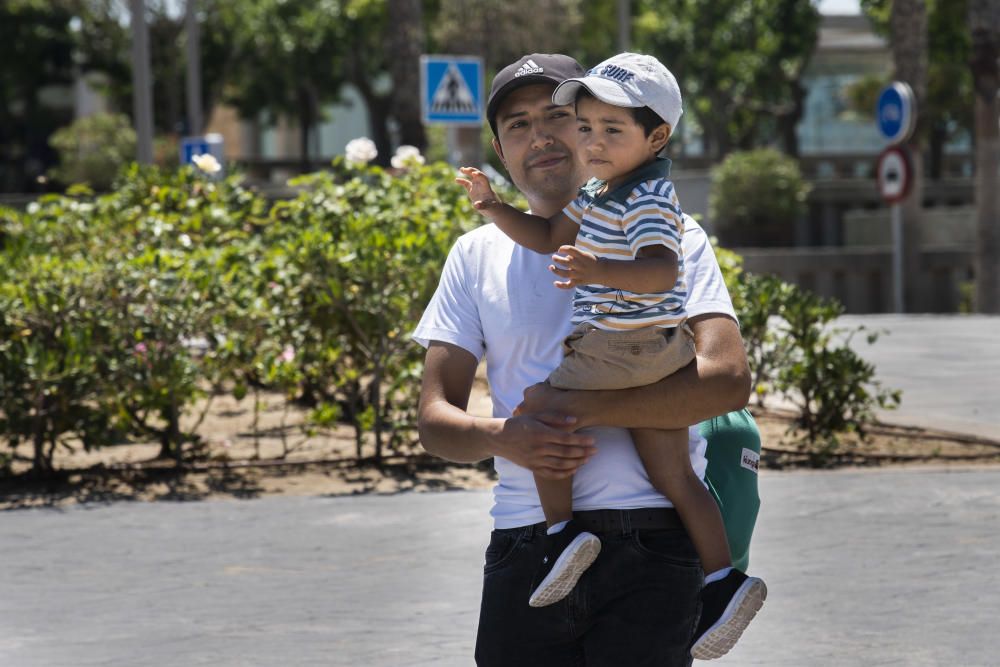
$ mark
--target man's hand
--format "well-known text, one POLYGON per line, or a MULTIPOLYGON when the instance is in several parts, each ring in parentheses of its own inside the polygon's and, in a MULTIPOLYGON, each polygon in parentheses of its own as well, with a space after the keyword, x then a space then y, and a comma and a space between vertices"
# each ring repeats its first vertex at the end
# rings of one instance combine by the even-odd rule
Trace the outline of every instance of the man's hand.
POLYGON ((563 479, 571 476, 596 453, 593 437, 570 432, 575 420, 554 413, 523 414, 504 420, 502 428, 494 436, 494 450, 501 456, 547 479, 563 479))
POLYGON ((568 399, 570 392, 552 387, 548 382, 540 382, 526 388, 523 393, 523 400, 514 410, 514 416, 529 414, 552 414, 564 419, 569 419, 573 429, 581 428, 578 417, 572 409, 571 403, 568 399))
POLYGON ((594 254, 571 245, 564 245, 559 247, 557 253, 552 255, 553 263, 548 269, 558 276, 566 280, 554 281, 555 286, 562 289, 571 289, 579 285, 594 284, 603 284, 601 279, 600 262, 594 254))
POLYGON ((467 178, 455 178, 455 182, 463 186, 466 190, 475 209, 484 214, 490 209, 501 205, 490 184, 487 176, 479 170, 471 167, 462 167, 459 171, 467 178))

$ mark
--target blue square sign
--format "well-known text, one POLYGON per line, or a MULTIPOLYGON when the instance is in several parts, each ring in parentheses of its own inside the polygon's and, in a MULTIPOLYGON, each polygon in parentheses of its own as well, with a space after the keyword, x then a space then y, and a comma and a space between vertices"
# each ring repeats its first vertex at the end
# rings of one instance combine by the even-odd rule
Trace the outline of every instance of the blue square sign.
POLYGON ((481 58, 462 56, 434 55, 423 55, 421 59, 421 104, 423 121, 428 124, 437 123, 457 125, 481 125, 484 117, 484 70, 481 58))
POLYGON ((213 133, 202 136, 197 136, 183 137, 180 142, 179 149, 180 165, 192 164, 194 155, 211 154, 222 164, 225 160, 223 137, 219 134, 213 133))

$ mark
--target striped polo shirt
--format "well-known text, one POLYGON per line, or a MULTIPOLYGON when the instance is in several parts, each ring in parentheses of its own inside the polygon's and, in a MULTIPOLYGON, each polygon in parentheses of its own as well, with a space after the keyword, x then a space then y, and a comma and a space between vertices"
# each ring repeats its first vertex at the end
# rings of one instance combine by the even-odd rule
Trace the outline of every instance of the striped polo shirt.
POLYGON ((581 188, 579 196, 562 211, 580 227, 575 244, 599 257, 617 260, 635 259, 639 249, 648 245, 663 245, 678 255, 678 279, 671 291, 640 294, 594 284, 578 286, 574 296, 572 321, 574 325, 587 323, 604 330, 627 330, 650 326, 666 328, 677 326, 685 319, 684 304, 687 298, 681 239, 683 232, 683 217, 673 184, 669 180, 670 160, 659 157, 634 171, 623 185, 610 192, 598 194, 605 182, 593 179, 581 188))

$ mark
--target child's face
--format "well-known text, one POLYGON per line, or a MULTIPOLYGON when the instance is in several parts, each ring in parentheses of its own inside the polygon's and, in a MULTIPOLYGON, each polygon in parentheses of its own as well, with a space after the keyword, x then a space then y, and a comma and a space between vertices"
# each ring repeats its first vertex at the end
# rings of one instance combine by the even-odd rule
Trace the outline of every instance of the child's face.
POLYGON ((647 137, 643 128, 634 118, 630 109, 613 106, 586 95, 577 101, 578 145, 578 157, 590 174, 615 186, 616 182, 640 166, 653 159, 669 138, 669 125, 665 124, 656 129, 647 137))

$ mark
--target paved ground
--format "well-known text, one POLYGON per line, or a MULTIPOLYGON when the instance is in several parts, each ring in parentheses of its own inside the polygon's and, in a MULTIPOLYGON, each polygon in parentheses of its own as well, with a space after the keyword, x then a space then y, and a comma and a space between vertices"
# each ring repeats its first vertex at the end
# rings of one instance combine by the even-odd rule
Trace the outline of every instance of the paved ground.
MULTIPOLYGON (((469 665, 477 617, 480 567, 488 529, 488 492, 456 492, 337 498, 285 498, 181 504, 124 504, 56 510, 21 510, 0 515, 0 665, 8 667, 252 665, 256 666, 361 665, 374 667, 469 665)), ((716 664, 810 667, 852 665, 1000 665, 1000 571, 995 566, 1000 547, 1000 468, 969 470, 911 470, 764 473, 762 514, 756 539, 753 569, 769 581, 770 601, 736 650, 716 664)))
MULTIPOLYGON (((16 511, 0 514, 0 667, 362 665, 375 667, 469 665, 477 618, 480 568, 489 526, 487 493, 466 492, 347 498, 290 498, 181 504, 139 504, 16 511)), ((763 473, 763 510, 755 540, 753 569, 768 580, 771 593, 767 606, 736 650, 717 664, 790 666, 891 665, 1000 665, 1000 573, 995 565, 1000 548, 1000 467, 971 470, 911 470, 763 473)), ((997 437, 1000 425, 1000 318, 871 316, 843 321, 891 331, 872 347, 859 344, 858 351, 877 365, 880 380, 905 391, 902 408, 889 419, 997 437)))
POLYGON ((888 331, 874 345, 868 346, 862 337, 856 337, 853 346, 859 354, 875 364, 878 378, 890 387, 903 389, 903 399, 899 409, 883 415, 886 420, 898 423, 965 432, 1000 439, 1000 317, 974 316, 867 315, 843 317, 840 323, 849 327, 863 325, 875 331, 888 331))

